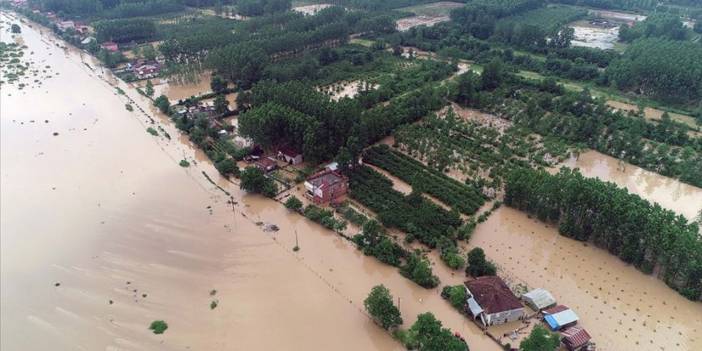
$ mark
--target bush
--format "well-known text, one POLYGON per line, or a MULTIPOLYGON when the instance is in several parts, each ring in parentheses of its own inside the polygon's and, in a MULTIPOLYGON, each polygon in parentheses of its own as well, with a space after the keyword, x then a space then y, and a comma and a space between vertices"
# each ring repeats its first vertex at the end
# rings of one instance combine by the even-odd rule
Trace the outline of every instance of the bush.
POLYGON ((402 275, 408 278, 424 288, 433 288, 439 285, 439 278, 433 274, 430 264, 428 260, 420 256, 418 250, 408 256, 405 265, 401 267, 400 272, 402 275))
POLYGON ((186 160, 184 159, 179 162, 179 164, 180 166, 186 168, 190 166, 190 163, 186 160))
POLYGON ((394 328, 403 323, 399 309, 393 304, 393 299, 388 289, 382 285, 377 285, 372 288, 368 296, 364 301, 364 305, 366 310, 376 322, 380 324, 384 329, 389 330, 394 328))
MULTIPOLYGON (((258 193, 268 197, 272 197, 276 195, 277 191, 277 187, 273 180, 265 176, 264 172, 258 168, 254 167, 247 167, 244 171, 240 173, 241 182, 239 187, 247 192, 258 193)), ((234 163, 232 159, 226 158, 233 163, 234 163)))
POLYGON ((442 323, 435 318, 432 313, 423 313, 418 316, 417 320, 407 332, 396 334, 406 347, 411 350, 416 349, 422 351, 468 351, 468 346, 464 341, 454 336, 450 329, 446 328, 442 328, 442 323))
POLYGON ((558 334, 549 332, 544 326, 537 325, 532 331, 530 335, 520 343, 519 349, 522 351, 553 351, 557 349, 560 343, 558 334))
POLYGON ((451 305, 463 313, 465 310, 465 306, 467 299, 467 295, 466 290, 464 285, 457 285, 455 286, 445 286, 442 291, 441 296, 449 301, 451 305))
POLYGON ((169 114, 170 108, 170 103, 168 99, 165 95, 161 95, 155 99, 154 100, 154 104, 161 112, 165 114, 169 114))
POLYGON ((148 133, 154 136, 158 136, 158 134, 157 130, 151 127, 148 127, 146 130, 148 133))
POLYGON ((302 201, 297 198, 297 197, 293 195, 288 198, 284 204, 286 208, 299 212, 303 205, 302 201))
POLYGON ((152 322, 149 328, 149 329, 153 331, 154 334, 162 334, 168 329, 168 325, 165 321, 161 320, 157 320, 152 322))
POLYGON ((335 219, 332 211, 326 210, 311 204, 305 208, 303 213, 305 217, 318 223, 329 229, 336 231, 343 231, 346 227, 346 222, 335 219))
POLYGON ((486 259, 484 252, 482 248, 477 247, 471 250, 468 254, 468 260, 467 258, 468 265, 466 268, 466 274, 467 274, 473 277, 488 276, 492 276, 496 275, 496 268, 494 264, 486 259))

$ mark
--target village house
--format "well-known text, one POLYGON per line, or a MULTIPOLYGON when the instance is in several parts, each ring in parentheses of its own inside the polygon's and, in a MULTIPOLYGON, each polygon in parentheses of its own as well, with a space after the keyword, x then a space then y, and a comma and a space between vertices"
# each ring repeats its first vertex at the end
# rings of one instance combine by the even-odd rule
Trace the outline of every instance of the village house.
POLYGON ((289 147, 280 147, 278 153, 277 158, 289 164, 294 165, 299 164, 303 162, 303 157, 301 153, 294 149, 289 147))
POLYGON ((483 276, 470 281, 465 282, 468 297, 467 301, 468 305, 468 310, 475 320, 479 320, 484 327, 516 321, 522 319, 525 314, 524 308, 520 301, 512 292, 506 284, 498 276, 483 276))
POLYGON ((74 22, 72 21, 61 21, 57 23, 57 25, 58 29, 63 32, 67 31, 69 29, 74 29, 74 31, 76 27, 74 22))
POLYGON ((161 66, 158 62, 154 61, 148 61, 141 59, 133 61, 127 64, 127 68, 139 79, 148 79, 157 77, 160 71, 161 66))
POLYGON ((571 351, 588 350, 591 343, 590 344, 591 337, 587 331, 581 327, 573 326, 563 331, 561 334, 563 337, 561 341, 567 350, 571 351))
POLYGON ((254 166, 257 168, 261 169, 263 172, 267 173, 277 169, 278 166, 276 160, 273 159, 269 157, 262 157, 264 158, 260 158, 254 162, 254 166))
POLYGON ((100 46, 101 48, 106 50, 108 51, 115 52, 119 51, 119 47, 117 43, 110 41, 106 41, 108 42, 103 42, 100 46))
POLYGON ((309 177, 304 183, 306 190, 305 196, 311 199, 314 203, 318 204, 330 202, 336 202, 339 198, 347 193, 348 187, 348 179, 343 175, 335 171, 329 170, 324 170, 309 177))
POLYGON ((74 28, 76 32, 82 35, 88 35, 91 30, 89 26, 84 23, 79 22, 75 22, 75 26, 74 28))
POLYGON ((547 290, 540 288, 532 290, 526 293, 521 296, 522 300, 531 308, 536 311, 555 306, 556 302, 555 298, 547 290))
POLYGON ((568 327, 575 325, 579 319, 575 312, 566 306, 562 305, 558 305, 548 309, 543 310, 544 320, 552 330, 556 331, 568 327))

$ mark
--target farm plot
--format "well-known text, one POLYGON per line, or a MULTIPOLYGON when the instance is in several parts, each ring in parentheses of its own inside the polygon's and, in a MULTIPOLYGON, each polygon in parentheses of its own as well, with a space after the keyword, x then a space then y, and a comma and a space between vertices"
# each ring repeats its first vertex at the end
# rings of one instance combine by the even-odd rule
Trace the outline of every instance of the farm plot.
POLYGON ((468 215, 474 214, 484 203, 483 195, 474 187, 458 181, 434 169, 429 168, 420 162, 399 152, 392 150, 386 145, 378 145, 365 151, 363 155, 364 160, 387 171, 413 186, 414 191, 424 192, 438 199, 455 210, 468 215))
POLYGON ((367 81, 357 80, 352 81, 342 81, 318 88, 319 91, 328 95, 335 101, 337 101, 343 98, 353 98, 359 94, 359 92, 368 92, 377 89, 379 85, 367 81))
MULTIPOLYGON (((544 138, 513 126, 502 131, 488 125, 482 125, 474 120, 458 118, 452 107, 439 114, 429 116, 421 122, 404 126, 398 129, 395 135, 395 142, 400 150, 411 156, 427 163, 430 167, 444 172, 455 171, 468 176, 476 187, 481 188, 484 194, 492 197, 500 187, 507 172, 514 167, 525 167, 536 168, 551 165, 566 157, 570 150, 563 143, 551 138, 544 138), (491 182, 485 180, 490 178, 491 182)), ((465 114, 464 110, 459 114, 465 114)))
POLYGON ((446 211, 438 205, 420 195, 417 191, 407 196, 392 188, 392 182, 388 178, 367 166, 362 166, 351 171, 349 176, 350 184, 350 197, 377 214, 380 221, 386 227, 399 229, 407 233, 408 238, 414 238, 431 248, 435 248, 440 238, 451 235, 462 223, 459 213, 446 211))
POLYGON ((583 9, 569 6, 554 5, 554 6, 543 7, 516 15, 503 18, 497 22, 497 27, 508 25, 525 25, 538 27, 546 31, 551 31, 556 30, 561 26, 587 16, 588 11, 583 9))

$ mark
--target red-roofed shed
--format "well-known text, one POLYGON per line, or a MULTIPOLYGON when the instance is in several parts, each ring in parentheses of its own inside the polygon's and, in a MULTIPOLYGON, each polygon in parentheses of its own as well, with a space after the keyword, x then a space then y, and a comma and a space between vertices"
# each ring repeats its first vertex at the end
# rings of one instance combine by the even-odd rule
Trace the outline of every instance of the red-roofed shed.
POLYGON ((565 330, 561 333, 563 337, 562 342, 568 350, 573 351, 581 350, 585 347, 590 343, 591 337, 586 330, 581 327, 577 326, 573 326, 565 330))

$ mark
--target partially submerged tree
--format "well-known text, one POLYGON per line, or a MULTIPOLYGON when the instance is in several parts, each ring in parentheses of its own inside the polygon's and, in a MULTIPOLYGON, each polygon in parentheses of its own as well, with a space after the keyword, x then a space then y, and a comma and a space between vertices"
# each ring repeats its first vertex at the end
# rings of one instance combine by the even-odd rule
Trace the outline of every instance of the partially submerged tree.
POLYGON ((366 310, 380 326, 387 330, 393 329, 403 323, 399 309, 394 305, 392 296, 387 288, 382 284, 373 287, 367 298, 364 301, 364 305, 366 310))
POLYGON ((265 176, 264 172, 260 169, 255 167, 247 167, 241 172, 240 177, 241 179, 240 188, 247 191, 247 192, 258 193, 268 197, 272 197, 276 195, 277 191, 277 187, 273 180, 265 176))

